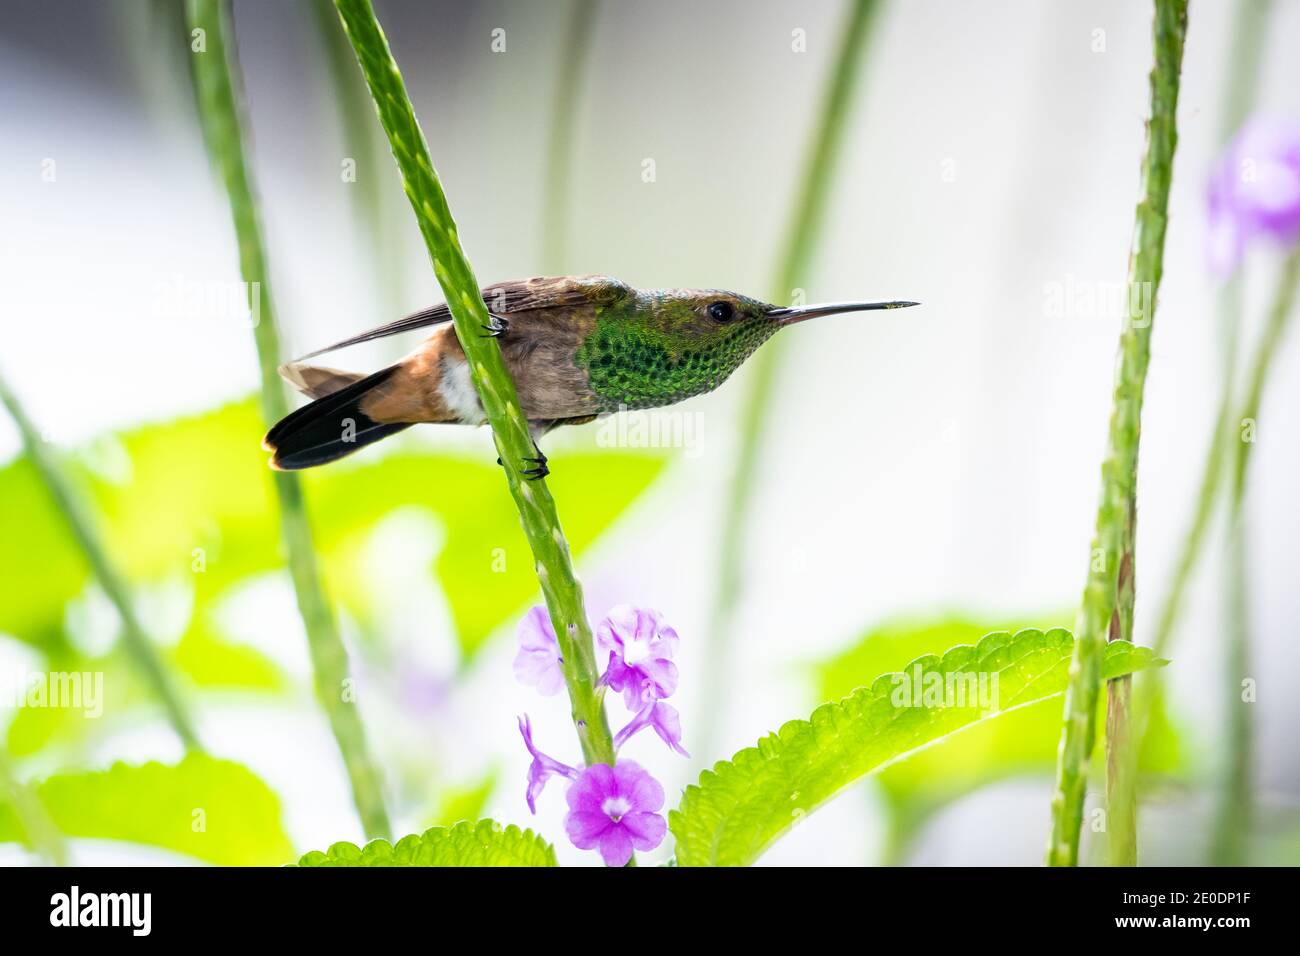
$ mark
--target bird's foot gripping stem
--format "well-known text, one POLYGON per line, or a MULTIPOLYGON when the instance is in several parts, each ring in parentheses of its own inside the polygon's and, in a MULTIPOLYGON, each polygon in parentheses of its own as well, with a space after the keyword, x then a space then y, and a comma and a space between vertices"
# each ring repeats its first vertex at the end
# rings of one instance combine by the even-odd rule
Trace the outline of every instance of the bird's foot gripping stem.
MULTIPOLYGON (((534 448, 537 453, 536 456, 525 457, 522 461, 526 464, 531 463, 535 466, 521 470, 521 474, 528 480, 537 480, 545 477, 550 474, 547 457, 534 442, 534 448)), ((503 465, 502 461, 498 456, 496 464, 503 465)))
POLYGON ((509 323, 507 319, 494 313, 489 313, 489 323, 483 325, 484 332, 480 333, 480 337, 490 337, 499 338, 504 335, 509 331, 509 323))
POLYGON ((548 466, 548 458, 540 449, 534 440, 534 448, 537 453, 536 457, 528 457, 524 459, 525 463, 533 463, 535 467, 526 469, 521 472, 528 480, 538 480, 550 474, 550 470, 548 466))

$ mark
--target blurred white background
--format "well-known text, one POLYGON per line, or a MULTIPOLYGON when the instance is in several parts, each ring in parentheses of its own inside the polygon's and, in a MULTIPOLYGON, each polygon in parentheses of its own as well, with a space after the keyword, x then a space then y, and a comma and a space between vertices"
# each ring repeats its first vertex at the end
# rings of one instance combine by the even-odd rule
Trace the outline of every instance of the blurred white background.
MULTIPOLYGON (((717 737, 724 751, 681 761, 645 735, 628 752, 664 778, 670 802, 703 763, 728 754, 816 704, 808 665, 891 615, 945 608, 1029 615, 1073 607, 1083 583, 1109 409, 1119 314, 1050 305, 1061 291, 1117 288, 1125 276, 1148 99, 1150 4, 911 0, 887 4, 867 56, 807 299, 911 298, 921 309, 812 322, 784 335, 787 357, 761 470, 733 666, 736 693, 717 737)), ((178 276, 238 280, 227 209, 208 169, 174 37, 149 24, 146 4, 10 2, 0 35, 0 365, 35 417, 59 443, 74 444, 113 427, 205 409, 256 387, 252 337, 235 323, 172 321, 153 304, 156 291, 178 276), (57 181, 42 182, 44 159, 56 160, 57 181)), ((721 287, 772 298, 776 255, 846 6, 837 2, 602 3, 577 122, 567 273, 605 272, 640 286, 721 287), (791 52, 793 29, 807 30, 807 53, 791 52), (655 159, 656 182, 642 182, 643 159, 655 159)), ((566 5, 554 3, 383 3, 376 4, 405 74, 474 269, 484 283, 539 273, 547 118, 566 5), (505 28, 507 52, 490 52, 491 30, 505 28)), ((308 13, 292 4, 234 3, 279 318, 294 354, 441 299, 405 204, 391 215, 401 286, 381 293, 373 255, 339 175, 339 129, 308 13)), ((1190 510, 1219 391, 1213 281, 1205 266, 1204 184, 1215 150, 1232 3, 1193 2, 1185 61, 1168 242, 1142 426, 1137 639, 1147 641, 1190 510)), ((581 563, 593 616, 623 600, 659 607, 683 637, 681 709, 689 749, 711 689, 696 680, 744 369, 734 382, 688 406, 704 423, 699 455, 678 453, 667 475, 581 563)), ((1300 341, 1281 354, 1261 418, 1249 500, 1259 728, 1258 794, 1267 807, 1294 806, 1300 787, 1296 650, 1300 341)), ((201 725, 216 752, 247 762, 281 794, 291 835, 301 850, 361 837, 326 724, 305 690, 297 708, 207 707, 201 725)), ((544 750, 576 760, 561 701, 539 702, 511 679, 512 639, 503 632, 427 726, 428 744, 453 775, 502 768, 490 815, 528 825, 516 714, 528 709, 544 750)), ((916 863, 1038 863, 1048 827, 1047 778, 988 789, 948 810, 921 839, 916 863)), ((1210 770, 1219 741, 1220 537, 1195 582, 1168 673, 1196 760, 1210 770)), ((880 837, 861 786, 800 826, 764 862, 854 864, 872 861, 880 837)), ((261 588, 238 613, 249 638, 295 673, 306 673, 306 650, 287 585, 261 588)), ((1288 54, 1300 30, 1300 2, 1275 4, 1257 110, 1300 115, 1300 64, 1288 54)), ((434 671, 451 660, 444 608, 427 580, 394 589, 394 618, 434 671)), ((1177 862, 1179 827, 1203 824, 1206 804, 1148 807, 1143 837, 1177 862)), ((1244 342, 1252 343, 1277 263, 1266 253, 1249 258, 1244 342)), ((176 756, 172 738, 162 728, 106 742, 101 759, 176 756)), ((563 840, 559 788, 543 797, 537 822, 566 862, 593 862, 563 840)), ((166 855, 83 843, 78 861, 162 860, 166 855)), ((491 451, 489 435, 430 429, 419 440, 491 451)), ((394 532, 411 554, 437 547, 437 527, 394 532)), ((593 427, 551 439, 554 446, 594 447, 593 427)), ((0 419, 0 459, 19 448, 9 421, 0 419)), ((361 368, 387 354, 380 345, 347 360, 361 368)))

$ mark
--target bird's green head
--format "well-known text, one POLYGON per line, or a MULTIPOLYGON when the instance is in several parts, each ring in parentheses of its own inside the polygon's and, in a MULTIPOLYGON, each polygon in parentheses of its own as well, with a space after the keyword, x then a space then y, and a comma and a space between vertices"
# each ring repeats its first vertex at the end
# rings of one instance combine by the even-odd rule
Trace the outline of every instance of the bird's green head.
POLYGON ((911 302, 844 303, 798 307, 780 307, 733 292, 718 290, 661 290, 639 291, 623 286, 626 292, 596 310, 594 327, 578 351, 577 362, 587 369, 592 389, 606 401, 608 407, 645 408, 668 404, 713 390, 730 376, 756 349, 781 328, 815 317, 846 312, 905 307, 911 302))

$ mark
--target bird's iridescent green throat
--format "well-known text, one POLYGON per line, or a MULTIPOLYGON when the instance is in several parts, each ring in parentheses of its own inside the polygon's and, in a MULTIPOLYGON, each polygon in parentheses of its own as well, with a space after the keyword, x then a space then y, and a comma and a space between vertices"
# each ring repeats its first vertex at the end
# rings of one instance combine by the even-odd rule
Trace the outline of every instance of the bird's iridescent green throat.
POLYGON ((594 308, 593 324, 573 356, 577 366, 587 372, 589 386, 607 411, 664 406, 714 389, 731 375, 765 341, 781 328, 814 317, 857 311, 900 308, 916 304, 911 302, 858 302, 798 307, 779 307, 735 293, 718 290, 669 290, 639 291, 610 279, 603 289, 606 300, 594 308))
POLYGON ((594 326, 575 354, 575 362, 588 373, 590 387, 611 412, 621 407, 635 409, 666 405, 715 389, 781 326, 778 320, 769 316, 775 307, 733 293, 717 291, 668 291, 636 292, 629 289, 625 299, 596 311, 594 326))

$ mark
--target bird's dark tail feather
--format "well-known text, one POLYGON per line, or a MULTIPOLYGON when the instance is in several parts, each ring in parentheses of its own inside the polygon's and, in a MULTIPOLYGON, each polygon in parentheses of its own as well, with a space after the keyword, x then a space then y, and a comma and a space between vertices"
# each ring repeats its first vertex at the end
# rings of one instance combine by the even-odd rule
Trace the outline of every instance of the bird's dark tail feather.
POLYGON ((263 441, 264 448, 274 452, 270 467, 279 470, 299 470, 330 462, 350 454, 360 448, 409 427, 409 423, 378 423, 363 413, 360 406, 365 395, 388 380, 397 368, 393 366, 375 373, 292 412, 270 429, 263 441))

